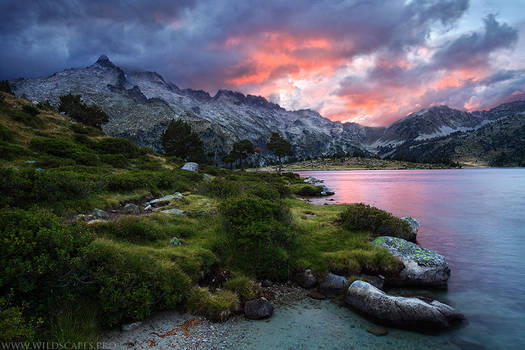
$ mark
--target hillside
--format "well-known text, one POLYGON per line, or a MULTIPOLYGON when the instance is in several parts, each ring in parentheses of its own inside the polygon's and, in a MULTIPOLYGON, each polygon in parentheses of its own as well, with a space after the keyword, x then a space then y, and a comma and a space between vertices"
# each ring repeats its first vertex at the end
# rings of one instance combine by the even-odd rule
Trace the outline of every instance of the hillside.
POLYGON ((389 234, 414 240, 415 236, 408 223, 376 209, 351 205, 314 206, 296 198, 294 194, 317 194, 321 188, 307 184, 295 174, 278 175, 227 170, 202 164, 198 173, 181 169, 180 159, 168 158, 123 139, 109 137, 99 130, 79 124, 43 105, 37 106, 8 94, 0 93, 0 240, 0 264, 3 268, 0 284, 0 342, 26 341, 95 344, 107 329, 145 319, 157 311, 176 310, 202 316, 214 321, 223 321, 242 311, 244 302, 265 295, 272 303, 276 297, 271 290, 261 288, 259 281, 268 279, 277 282, 287 281, 308 267, 319 277, 330 271, 355 279, 362 273, 396 277, 402 266, 399 260, 370 242, 380 233, 375 227, 387 227, 389 234), (350 230, 344 224, 343 212, 351 210, 347 217, 360 221, 360 216, 380 218, 380 222, 350 230))
MULTIPOLYGON (((469 166, 525 166, 525 114, 521 112, 508 111, 505 117, 469 132, 457 132, 448 136, 434 139, 408 142, 396 148, 391 157, 422 162, 432 160, 449 159, 455 162, 469 166)), ((521 102, 522 107, 525 104, 521 102)))
MULTIPOLYGON (((261 165, 271 163, 275 156, 265 147, 272 132, 278 131, 293 144, 294 159, 299 161, 313 158, 352 154, 356 151, 388 157, 430 162, 477 162, 481 165, 492 164, 492 158, 482 152, 477 155, 457 154, 451 149, 464 141, 454 139, 460 134, 464 136, 499 120, 521 112, 525 112, 525 101, 518 101, 502 105, 487 111, 476 111, 471 113, 452 109, 446 106, 434 106, 409 115, 386 127, 368 127, 353 123, 332 122, 313 110, 288 111, 262 97, 249 95, 227 90, 220 90, 213 96, 202 90, 181 89, 155 72, 123 70, 103 55, 93 64, 84 68, 69 69, 44 78, 30 79, 18 79, 10 81, 14 93, 20 97, 24 96, 31 101, 48 101, 54 106, 58 105, 59 97, 70 93, 80 95, 85 103, 99 105, 110 117, 109 122, 103 125, 103 130, 109 135, 127 138, 139 145, 150 147, 157 151, 162 151, 161 137, 171 120, 182 119, 190 123, 206 145, 206 151, 217 162, 231 150, 233 143, 241 139, 250 139, 255 146, 262 149, 262 157, 253 157, 252 162, 261 165)), ((504 154, 498 164, 505 166, 514 166, 517 155, 504 154)), ((516 146, 499 144, 497 147, 513 152, 516 146)), ((497 128, 493 137, 505 141, 505 135, 497 134, 497 128)), ((480 138, 489 134, 478 133, 474 138, 480 138)), ((484 144, 493 141, 479 139, 484 144)))

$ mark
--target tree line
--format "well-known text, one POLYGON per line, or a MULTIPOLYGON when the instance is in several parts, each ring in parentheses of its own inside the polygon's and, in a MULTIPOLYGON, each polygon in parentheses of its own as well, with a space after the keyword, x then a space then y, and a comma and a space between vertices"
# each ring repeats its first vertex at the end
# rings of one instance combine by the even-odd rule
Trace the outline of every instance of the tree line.
MULTIPOLYGON (((166 154, 169 156, 175 156, 183 159, 187 161, 204 162, 209 159, 209 155, 206 155, 204 151, 204 144, 197 133, 192 130, 190 125, 181 119, 171 121, 162 138, 162 144, 166 154)), ((252 155, 257 154, 261 157, 262 149, 254 146, 250 140, 246 139, 241 139, 233 144, 232 150, 221 158, 222 162, 229 164, 230 168, 235 164, 244 169, 247 158, 252 155)), ((279 165, 278 172, 281 173, 282 169, 282 163, 284 158, 293 154, 292 149, 292 144, 277 132, 273 132, 265 146, 278 158, 279 165)))

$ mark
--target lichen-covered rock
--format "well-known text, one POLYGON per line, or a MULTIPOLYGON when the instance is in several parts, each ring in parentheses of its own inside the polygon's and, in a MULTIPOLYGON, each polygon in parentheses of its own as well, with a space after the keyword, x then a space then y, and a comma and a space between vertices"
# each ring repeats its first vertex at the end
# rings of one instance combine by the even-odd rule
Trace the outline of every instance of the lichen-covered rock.
POLYGON ((344 277, 330 273, 328 273, 325 277, 320 283, 319 290, 323 294, 329 296, 335 296, 343 294, 348 284, 348 280, 344 277))
POLYGON ((404 267, 397 278, 389 279, 387 282, 398 285, 413 285, 437 287, 446 287, 451 272, 445 259, 443 256, 428 249, 422 247, 414 243, 399 238, 387 236, 382 236, 375 239, 373 243, 378 246, 386 249, 394 256, 398 257, 403 262, 404 267))
POLYGON ((245 303, 244 310, 245 315, 248 319, 252 319, 256 320, 271 317, 273 314, 273 305, 269 301, 262 297, 260 298, 248 301, 245 303))
POLYGON ((177 208, 172 208, 170 209, 162 210, 161 213, 170 214, 180 215, 184 214, 184 211, 177 208))
POLYGON ((368 283, 360 280, 355 280, 348 289, 346 296, 346 303, 357 310, 362 312, 379 320, 396 326, 421 327, 436 327, 445 328, 450 327, 452 323, 464 319, 464 316, 457 310, 447 305, 435 300, 425 300, 413 297, 409 298, 389 295, 368 283))
POLYGON ((405 216, 400 218, 405 221, 409 224, 414 236, 417 235, 418 231, 420 227, 420 223, 415 219, 410 216, 405 216))
POLYGON ((317 283, 317 278, 315 277, 310 269, 308 269, 303 272, 298 274, 296 278, 296 281, 298 285, 304 288, 310 288, 314 287, 317 283))
POLYGON ((193 162, 186 162, 182 168, 184 170, 191 171, 197 173, 198 173, 198 171, 199 165, 197 163, 193 162))

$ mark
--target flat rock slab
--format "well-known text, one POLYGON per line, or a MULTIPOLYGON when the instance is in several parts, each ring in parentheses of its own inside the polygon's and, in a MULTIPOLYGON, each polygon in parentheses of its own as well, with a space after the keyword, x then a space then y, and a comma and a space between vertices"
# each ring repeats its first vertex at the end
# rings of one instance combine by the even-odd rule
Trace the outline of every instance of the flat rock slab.
POLYGON ((409 298, 389 295, 368 283, 363 281, 357 280, 351 284, 347 292, 346 299, 346 303, 357 310, 362 312, 379 320, 396 326, 419 327, 433 327, 446 328, 451 326, 455 322, 464 319, 464 316, 458 311, 450 306, 435 300, 423 300, 415 297, 409 298))
POLYGON ((403 285, 411 285, 437 287, 446 287, 451 271, 444 257, 441 255, 418 245, 400 238, 386 236, 382 236, 375 239, 373 243, 378 246, 386 249, 394 256, 400 258, 403 263, 404 268, 397 279, 388 280, 394 284, 403 285))
POLYGON ((373 327, 375 328, 367 329, 367 333, 368 332, 374 335, 379 336, 384 336, 388 334, 388 330, 386 328, 380 327, 373 327))

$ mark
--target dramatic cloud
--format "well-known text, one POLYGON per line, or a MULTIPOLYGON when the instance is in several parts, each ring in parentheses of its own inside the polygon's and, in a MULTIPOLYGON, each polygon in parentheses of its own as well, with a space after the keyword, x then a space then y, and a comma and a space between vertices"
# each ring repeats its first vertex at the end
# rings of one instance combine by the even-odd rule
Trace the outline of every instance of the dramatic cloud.
POLYGON ((468 0, 312 1, 291 0, 287 1, 272 0, 259 2, 218 0, 156 1, 62 0, 58 1, 0 1, 0 79, 47 75, 65 68, 85 66, 93 63, 100 54, 105 53, 117 64, 129 69, 145 69, 157 71, 179 86, 208 90, 213 93, 220 88, 228 88, 252 94, 259 94, 290 109, 313 108, 332 120, 355 121, 370 125, 386 125, 415 110, 437 104, 448 104, 452 107, 467 109, 487 108, 523 95, 525 90, 523 78, 525 65, 517 60, 511 63, 505 55, 517 44, 519 31, 492 14, 479 19, 479 30, 461 31, 460 21, 469 9, 468 0))

